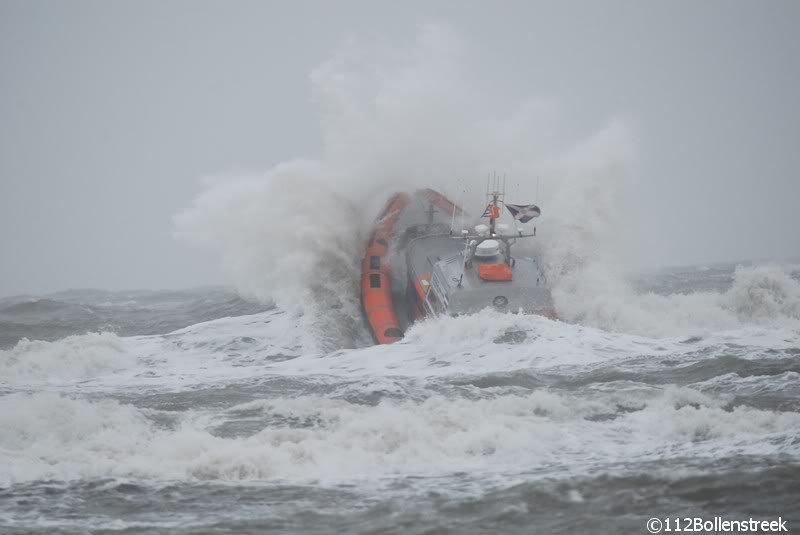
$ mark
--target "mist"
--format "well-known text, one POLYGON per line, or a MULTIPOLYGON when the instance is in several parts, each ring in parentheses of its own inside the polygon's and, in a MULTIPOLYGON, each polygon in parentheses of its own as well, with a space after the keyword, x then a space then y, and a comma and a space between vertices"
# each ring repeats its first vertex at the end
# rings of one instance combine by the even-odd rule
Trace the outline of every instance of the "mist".
POLYGON ((478 192, 487 172, 506 173, 523 202, 536 195, 536 177, 541 181, 542 228, 557 238, 568 224, 590 230, 592 250, 624 268, 800 257, 799 216, 794 206, 800 195, 800 157, 795 147, 800 131, 800 7, 789 1, 765 3, 727 2, 648 4, 621 2, 599 4, 506 2, 498 5, 413 2, 400 5, 353 2, 336 4, 239 2, 103 3, 4 2, 0 7, 0 243, 0 294, 39 293, 69 288, 165 288, 232 282, 256 295, 273 295, 278 287, 307 277, 320 249, 332 254, 346 271, 371 216, 394 189, 423 186, 478 192), (268 262, 258 240, 265 240, 286 252, 283 262, 268 262), (291 240, 278 240, 289 228, 315 247, 314 256, 291 240))

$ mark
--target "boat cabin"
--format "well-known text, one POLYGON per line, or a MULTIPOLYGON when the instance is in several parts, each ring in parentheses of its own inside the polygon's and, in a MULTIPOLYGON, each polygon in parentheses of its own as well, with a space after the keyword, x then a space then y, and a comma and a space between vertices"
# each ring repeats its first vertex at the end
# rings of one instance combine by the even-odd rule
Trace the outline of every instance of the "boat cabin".
POLYGON ((464 245, 449 235, 426 235, 412 240, 406 252, 408 273, 418 286, 420 306, 424 315, 447 313, 453 315, 473 313, 488 307, 510 312, 543 313, 552 309, 552 300, 543 273, 535 259, 512 256, 512 247, 515 237, 508 235, 483 235, 483 229, 478 229, 475 236, 468 236, 464 245))

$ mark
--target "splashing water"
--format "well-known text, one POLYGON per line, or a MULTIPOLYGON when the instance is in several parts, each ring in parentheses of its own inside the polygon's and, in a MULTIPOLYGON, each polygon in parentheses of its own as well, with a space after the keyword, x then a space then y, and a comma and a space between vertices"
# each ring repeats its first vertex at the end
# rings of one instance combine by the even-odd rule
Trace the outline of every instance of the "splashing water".
MULTIPOLYGON (((800 466, 800 288, 796 267, 775 265, 666 271, 636 286, 614 262, 627 196, 636 183, 635 132, 619 117, 581 139, 572 139, 558 126, 563 115, 556 104, 535 96, 508 107, 467 70, 468 44, 449 28, 426 24, 411 48, 400 51, 352 39, 312 73, 313 95, 320 109, 324 150, 318 157, 282 163, 263 173, 214 179, 175 220, 177 237, 217 256, 240 291, 277 306, 254 309, 206 304, 182 330, 87 334, 86 319, 68 306, 53 342, 23 340, 0 352, 0 497, 0 530, 172 532, 528 532, 532 526, 546 533, 641 532, 648 517, 730 515, 732 519, 785 516, 795 526, 800 466), (562 321, 485 311, 469 317, 442 317, 415 324, 399 344, 370 347, 358 306, 358 265, 367 228, 389 193, 427 186, 451 193, 467 188, 465 204, 479 207, 485 173, 499 168, 516 177, 547 177, 539 245, 562 321), (716 289, 693 290, 697 280, 716 289)), ((10 326, 40 314, 47 326, 58 297, 36 304, 0 303, 0 319, 10 326)), ((137 326, 154 313, 148 308, 125 309, 137 326)), ((535 181, 520 183, 520 196, 534 197, 535 181)))

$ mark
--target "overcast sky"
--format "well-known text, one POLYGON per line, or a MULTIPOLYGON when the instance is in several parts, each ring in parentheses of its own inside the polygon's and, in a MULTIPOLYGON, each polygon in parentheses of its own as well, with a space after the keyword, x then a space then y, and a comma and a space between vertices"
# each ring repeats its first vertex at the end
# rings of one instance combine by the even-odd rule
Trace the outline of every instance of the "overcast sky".
POLYGON ((672 264, 800 256, 800 21, 800 1, 519 2, 237 1, 0 1, 0 295, 45 292, 69 288, 170 288, 225 281, 213 262, 174 240, 172 217, 191 203, 205 176, 244 170, 263 170, 293 157, 315 157, 323 150, 318 111, 311 102, 310 75, 348 35, 376 36, 399 45, 412 42, 419 23, 430 19, 446 23, 472 43, 481 77, 498 80, 512 99, 534 94, 559 100, 575 129, 596 127, 618 113, 630 119, 638 137, 641 219, 629 223, 651 238, 643 250, 656 262, 672 264))

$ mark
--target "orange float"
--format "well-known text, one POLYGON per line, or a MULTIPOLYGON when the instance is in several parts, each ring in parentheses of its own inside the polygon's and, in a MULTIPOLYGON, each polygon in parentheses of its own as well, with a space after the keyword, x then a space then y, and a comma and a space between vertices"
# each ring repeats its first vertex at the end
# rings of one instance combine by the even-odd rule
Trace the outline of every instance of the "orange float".
POLYGON ((513 278, 513 272, 510 266, 504 264, 483 264, 478 266, 478 271, 480 279, 488 281, 511 281, 513 278))
POLYGON ((371 235, 362 263, 361 292, 364 312, 376 342, 380 344, 389 344, 400 340, 404 335, 392 304, 390 269, 386 260, 394 227, 401 213, 409 203, 409 196, 404 193, 398 193, 391 198, 379 218, 371 235))

